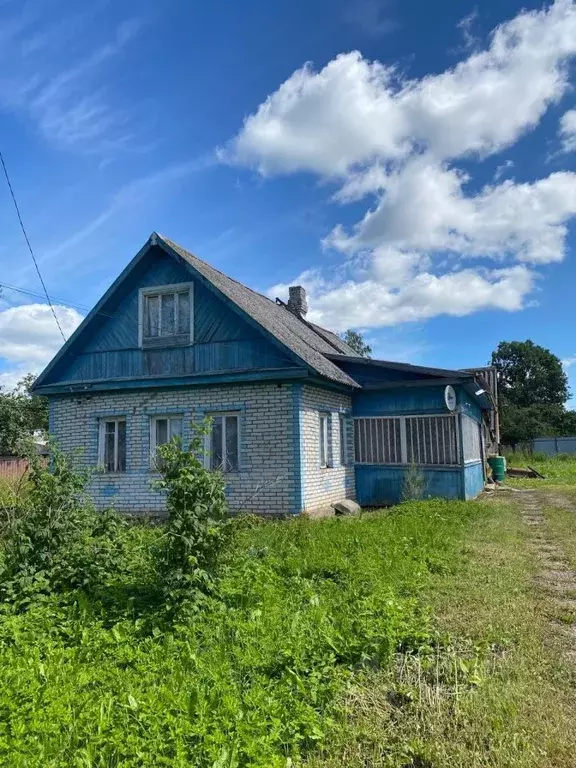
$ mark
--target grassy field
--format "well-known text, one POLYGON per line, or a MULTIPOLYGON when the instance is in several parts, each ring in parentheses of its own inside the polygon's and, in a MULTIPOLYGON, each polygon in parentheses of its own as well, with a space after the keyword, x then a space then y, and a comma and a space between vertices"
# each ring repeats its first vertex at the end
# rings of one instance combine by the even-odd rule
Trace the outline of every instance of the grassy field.
POLYGON ((174 627, 159 620, 154 554, 164 528, 142 524, 127 529, 124 570, 89 599, 80 593, 36 603, 26 612, 0 607, 0 764, 17 768, 195 766, 200 768, 380 766, 390 768, 532 768, 569 768, 576 750, 574 684, 557 648, 547 641, 547 613, 531 586, 534 564, 526 544, 526 531, 512 501, 474 503, 433 501, 412 503, 355 518, 277 522, 238 520, 234 543, 219 576, 219 597, 201 604, 196 615, 174 627))
POLYGON ((523 468, 532 467, 542 474, 546 479, 530 479, 508 478, 507 482, 514 487, 523 488, 541 488, 554 485, 565 486, 576 485, 576 455, 561 454, 556 457, 548 457, 543 454, 510 453, 506 456, 509 466, 523 468))

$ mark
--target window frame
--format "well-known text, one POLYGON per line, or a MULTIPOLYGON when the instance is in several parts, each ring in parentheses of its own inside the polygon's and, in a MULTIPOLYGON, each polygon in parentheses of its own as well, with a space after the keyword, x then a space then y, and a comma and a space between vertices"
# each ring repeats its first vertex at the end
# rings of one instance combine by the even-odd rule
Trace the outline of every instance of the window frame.
POLYGON ((318 415, 319 419, 318 423, 319 427, 319 431, 318 435, 319 459, 320 468, 324 469, 330 467, 330 456, 329 452, 330 442, 329 438, 330 428, 330 413, 320 411, 318 415), (325 424, 325 428, 323 431, 323 424, 325 424))
MULTIPOLYGON (((437 414, 387 415, 368 417, 354 417, 354 424, 355 464, 366 466, 393 466, 397 467, 408 466, 412 463, 408 459, 409 452, 407 428, 407 422, 414 419, 441 419, 452 420, 453 424, 455 442, 453 448, 454 463, 416 463, 417 467, 432 468, 455 468, 461 466, 460 456, 461 452, 461 421, 459 413, 443 413, 437 414), (365 451, 358 451, 357 442, 363 440, 368 441, 372 440, 372 433, 360 435, 358 422, 379 421, 377 420, 394 421, 399 422, 400 453, 399 461, 380 463, 372 461, 361 461, 360 458, 365 451)), ((446 451, 446 445, 443 439, 443 450, 446 451)), ((437 437, 437 450, 439 450, 439 441, 437 437)))
POLYGON ((339 413, 339 439, 340 443, 339 447, 340 451, 340 466, 346 466, 349 464, 348 452, 348 418, 345 414, 339 413))
MULTIPOLYGON (((171 428, 170 424, 171 420, 179 419, 181 422, 181 432, 180 436, 183 440, 184 422, 184 413, 177 412, 179 413, 166 413, 154 414, 150 416, 150 464, 152 469, 157 469, 156 464, 157 458, 156 454, 158 446, 156 439, 156 423, 161 420, 167 420, 168 424, 167 432, 169 433, 168 440, 168 444, 174 436, 171 433, 171 428)), ((162 443, 159 445, 163 445, 167 443, 162 443)))
MULTIPOLYGON (((146 349, 170 346, 187 346, 194 343, 194 282, 189 282, 139 288, 139 311, 138 334, 138 347, 146 349), (146 299, 150 297, 182 293, 188 290, 189 302, 189 325, 188 334, 175 334, 164 336, 145 337, 144 332, 146 299), (189 336, 186 341, 178 341, 185 335, 189 336)), ((175 314, 175 326, 177 327, 177 318, 175 314)), ((161 320, 161 310, 159 312, 161 320)))
MULTIPOLYGON (((237 423, 236 430, 237 468, 233 470, 220 469, 224 475, 237 474, 241 472, 241 434, 242 428, 240 411, 231 410, 229 411, 220 411, 206 412, 206 417, 212 420, 218 417, 223 417, 222 442, 222 466, 225 467, 227 458, 226 442, 226 417, 235 417, 237 423)), ((205 467, 212 471, 218 471, 218 469, 212 467, 212 460, 213 422, 206 438, 205 451, 205 467)))
POLYGON ((116 474, 125 474, 128 469, 128 464, 127 460, 128 452, 128 432, 127 419, 125 415, 119 415, 117 416, 107 416, 99 418, 98 432, 99 436, 98 449, 98 465, 103 468, 106 475, 116 474), (105 459, 106 424, 111 423, 117 424, 121 422, 125 424, 125 442, 124 469, 118 469, 118 450, 119 440, 118 427, 116 426, 114 433, 114 470, 107 470, 105 459))

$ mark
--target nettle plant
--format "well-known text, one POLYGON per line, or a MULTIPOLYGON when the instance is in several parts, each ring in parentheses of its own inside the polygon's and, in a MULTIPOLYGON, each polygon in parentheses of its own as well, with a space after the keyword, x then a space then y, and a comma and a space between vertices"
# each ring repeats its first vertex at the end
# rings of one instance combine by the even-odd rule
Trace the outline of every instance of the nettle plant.
POLYGON ((159 448, 159 468, 163 478, 156 482, 156 487, 166 491, 168 519, 165 544, 160 556, 159 569, 162 580, 162 586, 167 610, 174 609, 184 601, 192 601, 213 591, 215 570, 220 556, 227 544, 231 533, 228 517, 224 478, 221 473, 207 469, 204 464, 205 440, 211 426, 209 419, 199 424, 191 423, 191 439, 186 449, 178 438, 159 448))

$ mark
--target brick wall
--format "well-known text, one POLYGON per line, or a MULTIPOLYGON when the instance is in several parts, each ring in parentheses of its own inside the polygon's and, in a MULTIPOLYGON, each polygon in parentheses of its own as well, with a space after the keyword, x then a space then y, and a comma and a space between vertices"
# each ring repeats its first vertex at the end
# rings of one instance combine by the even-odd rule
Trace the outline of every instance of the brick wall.
POLYGON ((353 429, 351 417, 351 396, 308 385, 303 385, 300 397, 301 460, 302 470, 302 486, 301 491, 304 510, 309 511, 319 511, 328 510, 331 503, 344 498, 355 499, 355 487, 353 457, 353 429), (320 467, 320 413, 328 413, 329 441, 329 466, 325 468, 320 467), (347 461, 344 467, 340 461, 340 439, 339 418, 341 414, 347 417, 347 461))
POLYGON ((112 506, 122 511, 155 513, 164 510, 164 495, 149 486, 154 477, 150 470, 150 416, 162 414, 182 414, 184 419, 184 441, 189 437, 189 423, 193 420, 200 420, 211 411, 238 411, 240 432, 240 472, 227 475, 227 494, 231 508, 251 510, 263 514, 288 514, 299 511, 297 450, 294 439, 298 425, 294 412, 294 384, 261 383, 257 384, 167 390, 121 391, 80 395, 53 396, 50 400, 50 431, 65 452, 82 451, 82 462, 91 467, 97 467, 99 419, 108 416, 122 416, 126 418, 127 440, 127 467, 124 473, 96 473, 92 479, 90 489, 97 505, 101 508, 112 506))

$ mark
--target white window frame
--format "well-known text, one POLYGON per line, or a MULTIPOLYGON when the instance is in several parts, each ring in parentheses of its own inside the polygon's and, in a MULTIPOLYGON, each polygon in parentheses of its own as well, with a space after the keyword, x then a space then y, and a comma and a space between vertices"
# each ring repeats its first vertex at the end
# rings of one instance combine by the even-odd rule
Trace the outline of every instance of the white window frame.
POLYGON ((150 417, 150 461, 152 468, 156 468, 156 454, 158 446, 156 442, 156 423, 161 420, 167 420, 168 424, 168 443, 172 440, 173 436, 171 433, 171 425, 170 423, 172 419, 178 419, 182 422, 181 435, 182 435, 184 427, 184 413, 168 413, 166 414, 155 414, 150 417))
POLYGON ((348 417, 344 414, 339 414, 339 420, 340 462, 341 466, 347 466, 349 462, 348 459, 348 417))
POLYGON ((326 412, 319 412, 319 461, 321 469, 330 467, 330 460, 329 449, 330 441, 329 436, 331 424, 330 423, 330 414, 326 412), (324 423, 325 428, 322 427, 324 423))
POLYGON ((128 433, 126 416, 100 417, 99 425, 98 465, 103 467, 106 474, 123 474, 127 471, 128 441, 128 433), (106 423, 118 423, 122 422, 126 425, 125 464, 125 470, 118 469, 118 428, 115 429, 114 452, 114 463, 115 469, 110 471, 106 469, 105 458, 105 447, 106 423))
MULTIPOLYGON (((145 300, 147 297, 171 294, 182 293, 188 290, 189 296, 189 339, 188 344, 192 344, 194 340, 194 284, 190 282, 188 283, 181 283, 146 287, 139 289, 139 303, 138 344, 140 348, 145 347, 145 339, 151 339, 165 341, 169 344, 171 339, 182 334, 175 334, 164 336, 160 335, 153 337, 144 337, 144 324, 145 300)), ((178 319, 176 310, 175 319, 175 327, 178 328, 178 319)), ((161 310, 159 313, 161 319, 161 310)))
MULTIPOLYGON (((232 470, 224 471, 223 474, 238 474, 241 470, 241 432, 242 428, 241 419, 241 413, 238 411, 217 411, 213 412, 207 412, 206 416, 211 419, 218 417, 235 417, 237 421, 237 470, 232 470)), ((206 438, 205 453, 205 467, 212 471, 212 424, 210 430, 206 438)), ((222 440, 222 466, 226 467, 226 418, 223 419, 222 440)))
MULTIPOLYGON (((387 415, 368 417, 354 417, 354 427, 355 433, 357 428, 356 421, 369 421, 382 419, 391 420, 398 420, 400 423, 400 462, 390 462, 380 465, 373 462, 363 462, 359 460, 359 456, 355 454, 355 463, 360 465, 389 466, 404 466, 409 464, 408 459, 408 452, 407 429, 406 424, 407 420, 417 418, 430 418, 454 419, 455 438, 456 442, 455 448, 456 462, 452 464, 417 464, 417 466, 426 467, 441 467, 452 468, 461 466, 460 458, 461 452, 461 438, 460 434, 461 426, 461 421, 459 414, 449 413, 443 414, 420 414, 398 415, 387 415)), ((371 435, 364 439, 372 439, 371 435)), ((354 443, 356 444, 356 433, 354 443)))

